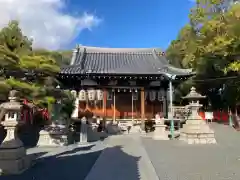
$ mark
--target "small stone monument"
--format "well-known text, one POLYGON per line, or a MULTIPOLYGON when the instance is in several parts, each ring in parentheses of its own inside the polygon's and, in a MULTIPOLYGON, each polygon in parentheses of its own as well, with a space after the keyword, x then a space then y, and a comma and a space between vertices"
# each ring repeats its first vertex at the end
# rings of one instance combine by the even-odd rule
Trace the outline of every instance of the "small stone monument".
POLYGON ((164 119, 159 116, 161 115, 157 114, 156 113, 155 120, 155 130, 153 134, 153 139, 156 140, 169 140, 168 135, 168 133, 166 131, 166 125, 164 123, 164 119))
POLYGON ((186 119, 186 124, 184 124, 182 129, 180 131, 180 140, 186 141, 189 144, 215 144, 216 142, 214 134, 214 132, 204 120, 199 116, 198 111, 201 106, 203 105, 199 104, 199 99, 205 98, 205 96, 203 96, 196 92, 196 88, 192 87, 190 92, 186 97, 185 95, 184 99, 188 99, 190 102, 188 106, 188 109, 189 107, 191 113, 187 120, 186 119))
POLYGON ((60 117, 61 106, 60 103, 58 103, 54 105, 54 106, 51 119, 52 123, 50 125, 46 125, 39 133, 38 147, 39 146, 50 146, 54 147, 67 145, 68 143, 68 129, 66 125, 67 117, 66 118, 62 113, 60 117))
POLYGON ((39 132, 39 138, 37 146, 41 146, 52 147, 64 146, 68 144, 67 132, 67 128, 63 125, 58 125, 54 123, 50 124, 52 125, 48 125, 44 127, 44 129, 39 132))
POLYGON ((81 120, 81 125, 80 136, 80 140, 79 145, 86 144, 87 144, 88 140, 87 134, 88 132, 88 126, 86 117, 83 117, 81 120))
POLYGON ((88 130, 88 140, 91 142, 99 140, 101 138, 98 136, 97 127, 98 129, 98 125, 95 123, 91 122, 89 125, 88 130))
POLYGON ((87 119, 85 116, 81 118, 81 123, 79 137, 79 141, 76 145, 80 147, 87 147, 92 145, 92 144, 88 142, 89 131, 89 127, 90 128, 92 127, 87 123, 87 119))
POLYGON ((1 168, 3 174, 16 174, 20 173, 30 167, 31 162, 31 158, 30 157, 26 155, 26 150, 23 145, 22 141, 18 138, 17 131, 18 126, 24 123, 21 120, 21 111, 23 106, 18 102, 17 101, 17 91, 13 90, 9 92, 9 102, 1 103, 0 107, 4 109, 6 113, 5 116, 5 120, 1 122, 1 123, 7 131, 7 134, 4 140, 0 146, 0 170, 1 168))

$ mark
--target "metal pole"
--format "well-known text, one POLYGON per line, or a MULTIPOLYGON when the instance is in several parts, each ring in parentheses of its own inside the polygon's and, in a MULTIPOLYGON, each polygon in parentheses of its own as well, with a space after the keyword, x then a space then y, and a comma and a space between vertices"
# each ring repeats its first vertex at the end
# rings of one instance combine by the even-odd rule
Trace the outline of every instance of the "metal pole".
POLYGON ((173 112, 173 92, 172 83, 172 79, 170 79, 169 82, 169 89, 170 93, 169 91, 170 103, 170 118, 169 116, 170 122, 170 127, 171 139, 174 139, 174 127, 173 112))
POLYGON ((133 90, 132 92, 132 125, 134 122, 133 117, 133 113, 134 109, 133 106, 134 102, 133 97, 133 90))
POLYGON ((232 117, 232 113, 230 109, 229 110, 229 126, 233 127, 232 117))

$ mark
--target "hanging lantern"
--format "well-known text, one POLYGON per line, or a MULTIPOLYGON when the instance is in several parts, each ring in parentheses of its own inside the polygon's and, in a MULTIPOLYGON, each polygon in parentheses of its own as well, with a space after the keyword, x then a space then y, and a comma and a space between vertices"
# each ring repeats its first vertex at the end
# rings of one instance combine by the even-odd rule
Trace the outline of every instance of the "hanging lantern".
POLYGON ((71 93, 75 99, 77 96, 77 92, 74 90, 72 90, 71 93))
POLYGON ((136 92, 134 93, 133 94, 133 99, 134 101, 138 100, 138 93, 136 92))
POLYGON ((162 88, 159 92, 158 90, 158 101, 163 101, 164 99, 164 90, 162 88))
POLYGON ((89 91, 88 89, 88 100, 90 101, 94 101, 96 97, 96 91, 94 89, 90 89, 89 91))
POLYGON ((98 90, 96 91, 97 97, 98 102, 99 101, 103 100, 103 91, 102 90, 98 90))
POLYGON ((80 90, 79 93, 79 101, 86 101, 87 99, 85 90, 80 90))
POLYGON ((145 100, 147 100, 148 93, 149 92, 145 91, 145 100))
POLYGON ((156 91, 150 91, 149 96, 150 101, 155 101, 156 97, 156 91))
POLYGON ((75 107, 72 113, 71 117, 74 118, 78 118, 78 111, 79 103, 79 99, 76 98, 75 101, 75 107))

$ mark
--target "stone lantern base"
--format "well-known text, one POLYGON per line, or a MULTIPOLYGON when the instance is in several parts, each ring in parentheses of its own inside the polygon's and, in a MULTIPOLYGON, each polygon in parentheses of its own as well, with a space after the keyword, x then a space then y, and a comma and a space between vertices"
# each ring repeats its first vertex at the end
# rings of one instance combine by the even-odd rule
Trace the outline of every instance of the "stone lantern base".
POLYGON ((166 125, 162 124, 156 124, 155 126, 155 130, 152 138, 155 140, 169 140, 168 135, 168 133, 166 131, 166 125))
POLYGON ((30 167, 32 159, 28 156, 26 154, 26 150, 23 146, 23 144, 20 139, 17 138, 10 141, 3 141, 3 142, 0 146, 0 168, 3 174, 19 174, 30 167))
POLYGON ((191 119, 186 121, 186 124, 184 124, 182 129, 180 133, 180 140, 182 140, 188 143, 189 144, 215 144, 217 143, 214 135, 214 132, 205 121, 201 120, 203 119, 195 120, 191 119))

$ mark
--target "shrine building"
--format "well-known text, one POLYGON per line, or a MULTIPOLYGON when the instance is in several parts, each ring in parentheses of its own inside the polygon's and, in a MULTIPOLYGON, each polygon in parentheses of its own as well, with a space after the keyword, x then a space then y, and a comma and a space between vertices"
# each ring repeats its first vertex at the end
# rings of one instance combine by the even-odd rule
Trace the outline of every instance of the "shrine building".
POLYGON ((157 48, 110 48, 79 46, 79 45, 73 50, 73 52, 70 65, 61 68, 59 78, 63 85, 62 89, 70 89, 76 97, 77 112, 88 110, 92 112, 95 116, 99 116, 113 121, 122 119, 137 120, 144 120, 147 118, 154 118, 156 113, 162 113, 166 118, 168 115, 169 104, 172 105, 174 87, 185 80, 194 75, 191 69, 182 69, 174 67, 170 65, 163 52, 157 48))

